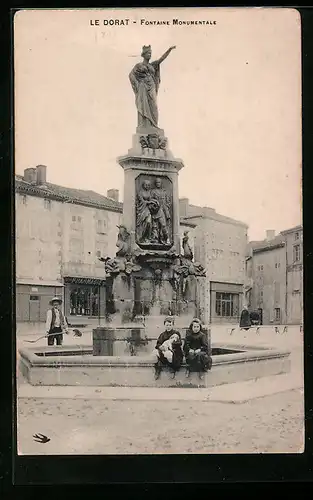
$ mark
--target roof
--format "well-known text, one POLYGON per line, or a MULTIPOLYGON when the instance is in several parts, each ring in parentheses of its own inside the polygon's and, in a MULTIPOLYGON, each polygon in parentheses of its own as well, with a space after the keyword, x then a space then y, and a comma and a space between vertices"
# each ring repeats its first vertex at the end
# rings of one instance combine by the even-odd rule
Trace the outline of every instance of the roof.
POLYGON ((219 221, 219 222, 230 223, 234 225, 239 225, 248 228, 247 224, 241 221, 219 214, 213 210, 212 209, 212 213, 200 213, 190 216, 186 217, 185 220, 189 220, 192 222, 193 219, 209 219, 219 221))
MULTIPOLYGON (((226 223, 230 223, 235 225, 239 225, 248 228, 247 224, 243 222, 220 214, 216 212, 214 208, 208 207, 203 207, 189 204, 188 199, 182 198, 179 200, 181 205, 185 200, 187 200, 187 215, 184 215, 184 220, 188 220, 192 221, 192 219, 210 219, 215 220, 226 223)), ((186 210, 185 206, 183 204, 184 210, 186 210)))
MULTIPOLYGON (((51 199, 62 202, 78 204, 97 208, 110 210, 116 212, 123 213, 123 203, 116 201, 91 190, 76 189, 58 185, 47 182, 43 185, 32 184, 24 180, 23 176, 19 175, 15 175, 15 188, 17 192, 30 195, 51 199)), ((219 214, 212 208, 189 205, 188 210, 190 215, 181 217, 181 223, 190 227, 196 227, 197 223, 193 219, 199 218, 216 220, 237 225, 248 227, 245 223, 219 214)))
POLYGON ((197 226, 197 224, 189 220, 184 217, 181 217, 180 220, 180 224, 183 225, 193 228, 197 226))
POLYGON ((280 234, 270 240, 253 241, 249 242, 248 246, 252 249, 253 253, 257 253, 259 252, 266 251, 282 247, 286 246, 285 245, 285 241, 283 236, 280 232, 280 234))
POLYGON ((115 201, 91 190, 85 190, 66 187, 46 182, 43 186, 35 185, 25 181, 21 175, 15 175, 15 187, 18 192, 40 197, 49 198, 63 202, 79 204, 98 208, 102 208, 121 213, 123 210, 123 203, 115 201))
POLYGON ((298 231, 302 231, 303 229, 302 225, 298 225, 296 226, 295 226, 289 229, 282 231, 281 230, 281 234, 286 235, 284 234, 292 233, 298 231))

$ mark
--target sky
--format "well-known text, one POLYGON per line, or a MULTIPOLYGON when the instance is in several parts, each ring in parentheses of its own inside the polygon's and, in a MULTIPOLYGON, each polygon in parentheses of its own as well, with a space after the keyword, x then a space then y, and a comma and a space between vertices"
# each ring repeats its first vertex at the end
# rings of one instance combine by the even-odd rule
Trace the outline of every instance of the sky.
POLYGON ((179 172, 179 196, 188 198, 190 203, 213 208, 219 213, 249 224, 249 239, 264 239, 266 229, 284 230, 301 223, 301 25, 299 13, 293 9, 254 8, 220 9, 204 8, 162 9, 136 9, 24 10, 15 15, 14 32, 15 96, 15 172, 22 175, 25 168, 46 164, 48 182, 81 189, 90 189, 105 195, 109 188, 118 188, 123 199, 124 172, 115 159, 125 154, 131 146, 137 118, 134 96, 128 77, 130 70, 139 61, 142 46, 152 44, 152 60, 159 58, 171 45, 177 47, 161 65, 161 83, 158 97, 159 127, 165 130, 173 156, 183 159, 185 167, 179 172), (171 25, 174 18, 182 20, 212 20, 217 24, 191 26, 171 25), (127 26, 103 26, 103 19, 130 20, 127 26), (141 25, 140 20, 170 20, 170 26, 141 25))

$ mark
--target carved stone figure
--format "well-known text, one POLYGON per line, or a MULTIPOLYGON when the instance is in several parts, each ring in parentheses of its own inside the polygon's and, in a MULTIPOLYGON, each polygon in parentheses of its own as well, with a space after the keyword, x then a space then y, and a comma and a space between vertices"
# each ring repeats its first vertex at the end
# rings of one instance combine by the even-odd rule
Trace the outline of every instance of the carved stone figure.
POLYGON ((193 253, 191 248, 189 244, 189 240, 188 231, 184 231, 184 235, 182 240, 183 254, 185 259, 192 260, 193 258, 193 253))
POLYGON ((136 226, 137 238, 140 243, 150 243, 151 237, 152 228, 151 203, 151 185, 149 180, 144 180, 141 188, 137 195, 136 204, 136 226))
POLYGON ((169 235, 169 228, 171 221, 171 201, 169 196, 167 192, 163 187, 161 178, 156 178, 155 182, 155 186, 151 193, 152 199, 158 201, 158 210, 152 214, 152 243, 159 243, 167 245, 170 244, 169 235))
POLYGON ((153 127, 158 128, 158 116, 157 95, 160 83, 160 65, 168 56, 175 46, 171 47, 157 60, 150 63, 152 53, 150 44, 149 46, 143 46, 142 53, 143 60, 141 63, 137 63, 129 74, 129 78, 135 95, 136 104, 138 115, 138 127, 143 128, 148 128, 153 127))
POLYGON ((122 226, 117 226, 119 229, 118 237, 116 245, 118 248, 117 253, 116 251, 116 256, 120 257, 124 257, 130 253, 130 234, 125 226, 121 225, 122 226))
POLYGON ((136 202, 136 231, 138 243, 149 245, 171 245, 171 240, 170 230, 171 228, 171 214, 172 202, 170 194, 162 187, 162 178, 156 178, 153 189, 151 189, 151 184, 150 180, 145 179, 137 195, 136 202))
POLYGON ((106 258, 104 259, 105 263, 105 271, 108 276, 115 275, 113 274, 118 274, 120 271, 120 265, 119 261, 115 258, 114 259, 110 258, 106 258))

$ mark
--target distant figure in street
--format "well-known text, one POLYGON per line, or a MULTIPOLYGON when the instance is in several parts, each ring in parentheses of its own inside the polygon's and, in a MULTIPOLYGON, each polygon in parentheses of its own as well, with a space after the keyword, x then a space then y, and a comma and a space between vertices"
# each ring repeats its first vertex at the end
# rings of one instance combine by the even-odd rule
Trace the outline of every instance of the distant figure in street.
POLYGON ((50 302, 51 308, 49 308, 47 312, 46 323, 47 340, 49 346, 54 345, 55 341, 57 346, 62 345, 63 339, 63 329, 68 335, 68 327, 67 322, 60 308, 62 303, 62 299, 58 297, 54 297, 50 302))
POLYGON ((258 326, 260 323, 260 317, 258 311, 251 311, 250 316, 252 326, 253 325, 254 325, 258 326))
POLYGON ((195 317, 191 323, 187 332, 183 348, 186 359, 187 367, 187 371, 186 376, 189 377, 191 372, 197 372, 200 379, 202 379, 205 372, 211 370, 212 364, 212 359, 209 350, 208 340, 200 320, 195 317))
POLYGON ((246 305, 244 305, 241 313, 239 327, 240 325, 240 329, 249 330, 250 326, 251 328, 251 323, 250 314, 246 305))
POLYGON ((155 379, 159 378, 163 367, 169 366, 173 379, 180 368, 183 360, 183 356, 181 336, 179 332, 174 329, 174 319, 171 317, 166 317, 164 321, 165 331, 162 332, 158 338, 153 354, 155 361, 155 379))

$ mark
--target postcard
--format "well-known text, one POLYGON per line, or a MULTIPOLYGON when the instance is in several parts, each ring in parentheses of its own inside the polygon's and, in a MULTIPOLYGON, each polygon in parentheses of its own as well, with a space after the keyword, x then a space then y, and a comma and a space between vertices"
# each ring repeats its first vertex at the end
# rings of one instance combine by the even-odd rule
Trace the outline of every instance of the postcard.
POLYGON ((21 9, 14 15, 14 66, 16 325, 17 430, 18 455, 127 455, 304 453, 303 333, 303 274, 301 76, 301 19, 297 10, 289 8, 134 8, 124 9, 21 9))

